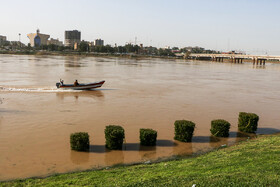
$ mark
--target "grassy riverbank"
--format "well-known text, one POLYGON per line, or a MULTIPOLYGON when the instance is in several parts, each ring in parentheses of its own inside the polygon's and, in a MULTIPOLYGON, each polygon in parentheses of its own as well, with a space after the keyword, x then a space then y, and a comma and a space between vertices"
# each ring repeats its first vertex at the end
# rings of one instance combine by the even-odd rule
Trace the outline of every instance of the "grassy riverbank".
POLYGON ((129 166, 120 166, 108 169, 101 170, 58 175, 40 179, 33 179, 19 180, 1 183, 0 186, 20 186, 24 185, 35 186, 47 185, 52 186, 79 185, 80 186, 90 185, 97 186, 191 186, 195 184, 198 186, 280 186, 280 135, 262 136, 252 140, 242 142, 234 146, 217 150, 197 157, 175 160, 152 164, 129 166))

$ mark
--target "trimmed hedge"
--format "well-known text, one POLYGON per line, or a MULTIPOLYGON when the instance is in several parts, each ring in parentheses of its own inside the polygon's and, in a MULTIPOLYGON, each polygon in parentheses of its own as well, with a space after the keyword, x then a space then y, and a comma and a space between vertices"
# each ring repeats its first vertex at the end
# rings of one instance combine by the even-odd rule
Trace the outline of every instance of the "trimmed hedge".
POLYGON ((120 126, 114 125, 108 125, 110 126, 106 126, 105 131, 106 147, 109 149, 116 150, 120 150, 122 149, 123 141, 125 137, 125 133, 124 129, 120 126))
POLYGON ((229 135, 230 123, 227 121, 222 119, 218 119, 216 120, 212 120, 211 123, 211 127, 210 131, 213 136, 220 137, 228 137, 229 135))
POLYGON ((140 144, 146 146, 154 146, 156 145, 157 137, 157 131, 156 131, 152 129, 142 129, 144 128, 140 129, 140 144))
POLYGON ((174 139, 179 141, 186 142, 191 142, 193 136, 193 132, 195 127, 195 123, 191 122, 193 121, 181 120, 176 120, 174 124, 175 128, 175 135, 174 139))
POLYGON ((72 133, 70 136, 70 140, 71 148, 72 150, 81 151, 88 151, 89 149, 89 137, 88 133, 84 132, 79 132, 75 133, 72 133))
POLYGON ((239 115, 238 123, 238 127, 239 131, 249 133, 254 133, 257 129, 258 125, 259 117, 257 114, 251 113, 240 112, 239 115))

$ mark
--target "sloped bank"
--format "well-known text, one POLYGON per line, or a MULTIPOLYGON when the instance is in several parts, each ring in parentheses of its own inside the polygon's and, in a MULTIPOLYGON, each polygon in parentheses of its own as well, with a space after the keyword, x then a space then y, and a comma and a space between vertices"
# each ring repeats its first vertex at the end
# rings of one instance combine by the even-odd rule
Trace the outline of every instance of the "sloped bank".
POLYGON ((0 183, 0 186, 57 186, 74 185, 83 186, 87 185, 100 186, 192 186, 194 183, 197 186, 276 186, 280 185, 280 134, 266 136, 262 135, 255 139, 241 142, 236 145, 223 149, 219 149, 203 155, 191 158, 185 158, 153 164, 144 164, 132 166, 120 166, 108 169, 57 175, 41 179, 32 179, 18 180, 0 183))

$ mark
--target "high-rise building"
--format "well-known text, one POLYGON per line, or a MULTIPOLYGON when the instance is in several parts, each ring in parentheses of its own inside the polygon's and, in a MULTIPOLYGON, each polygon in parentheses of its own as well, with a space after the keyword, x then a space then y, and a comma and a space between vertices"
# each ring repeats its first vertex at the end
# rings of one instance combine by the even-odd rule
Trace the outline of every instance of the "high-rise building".
POLYGON ((75 43, 79 43, 78 44, 81 42, 81 32, 77 30, 74 30, 70 31, 65 31, 65 46, 74 47, 75 43))
POLYGON ((30 40, 30 43, 31 47, 35 47, 43 45, 47 45, 48 38, 51 36, 46 34, 41 34, 39 29, 37 29, 36 33, 31 33, 27 35, 30 40))
POLYGON ((1 36, 0 34, 0 45, 1 45, 5 43, 7 39, 6 36, 1 36))
POLYGON ((103 46, 104 44, 104 40, 100 39, 96 39, 94 42, 94 45, 97 46, 103 46))

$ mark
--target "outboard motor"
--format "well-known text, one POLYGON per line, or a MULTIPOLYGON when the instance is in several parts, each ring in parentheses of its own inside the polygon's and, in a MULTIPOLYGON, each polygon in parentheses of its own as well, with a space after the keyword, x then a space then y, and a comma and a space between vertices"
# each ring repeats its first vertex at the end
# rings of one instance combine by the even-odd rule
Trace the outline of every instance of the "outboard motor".
POLYGON ((59 88, 61 84, 60 83, 56 83, 56 87, 59 88))

